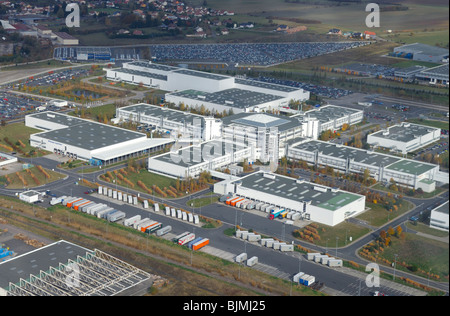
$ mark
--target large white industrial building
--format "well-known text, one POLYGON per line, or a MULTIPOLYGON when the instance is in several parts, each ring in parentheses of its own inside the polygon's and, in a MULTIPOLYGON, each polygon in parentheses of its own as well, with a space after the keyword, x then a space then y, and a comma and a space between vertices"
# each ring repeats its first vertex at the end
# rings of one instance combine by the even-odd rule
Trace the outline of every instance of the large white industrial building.
POLYGON ((386 129, 367 135, 367 143, 375 147, 382 147, 387 148, 395 152, 399 152, 403 154, 411 152, 428 145, 440 139, 441 133, 441 129, 405 122, 389 127, 386 129))
POLYGON ((110 80, 119 81, 153 87, 170 92, 165 95, 165 101, 177 104, 182 103, 191 107, 203 105, 212 112, 222 112, 231 110, 235 113, 246 112, 257 112, 271 110, 288 105, 291 100, 305 101, 309 99, 310 93, 303 89, 239 78, 176 67, 162 65, 144 61, 135 61, 123 64, 122 68, 106 69, 106 77, 110 80))
POLYGON ((76 159, 88 161, 92 164, 97 165, 104 165, 113 163, 164 149, 168 145, 175 141, 168 139, 148 139, 146 134, 132 131, 71 116, 54 112, 47 111, 28 115, 25 118, 25 126, 43 130, 43 132, 30 135, 30 145, 42 149, 61 155, 76 159))
POLYGON ((364 150, 342 145, 315 140, 309 140, 305 139, 290 145, 287 151, 287 158, 305 161, 310 164, 323 167, 328 166, 346 173, 357 173, 362 174, 367 168, 370 172, 370 175, 376 180, 382 182, 387 183, 392 179, 399 184, 411 187, 415 189, 421 188, 426 192, 432 191, 433 187, 429 182, 437 182, 448 183, 448 174, 439 171, 438 165, 402 158, 375 152, 371 150, 364 150))
POLYGON ((232 164, 241 162, 245 159, 251 158, 251 148, 235 143, 218 140, 212 140, 210 141, 196 144, 178 149, 174 146, 170 152, 148 158, 148 170, 151 172, 164 175, 173 178, 182 178, 180 179, 193 178, 199 176, 201 172, 219 169, 223 168, 232 164))
POLYGON ((432 210, 430 216, 430 227, 437 229, 447 231, 448 233, 449 229, 449 201, 446 201, 446 202, 440 205, 432 210))
POLYGON ((119 108, 116 111, 116 119, 118 123, 132 120, 131 121, 163 131, 167 131, 177 138, 181 137, 186 138, 199 139, 206 141, 221 137, 221 128, 222 124, 221 120, 200 115, 193 114, 185 111, 181 111, 159 106, 142 103, 119 108))
POLYGON ((318 185, 304 180, 296 179, 272 173, 267 173, 260 171, 241 178, 237 180, 226 180, 214 185, 214 192, 221 194, 231 194, 258 202, 263 202, 274 207, 283 208, 289 211, 294 211, 301 214, 301 218, 331 226, 335 226, 350 217, 356 216, 365 210, 365 196, 340 190, 340 189, 327 187, 322 185, 318 185))

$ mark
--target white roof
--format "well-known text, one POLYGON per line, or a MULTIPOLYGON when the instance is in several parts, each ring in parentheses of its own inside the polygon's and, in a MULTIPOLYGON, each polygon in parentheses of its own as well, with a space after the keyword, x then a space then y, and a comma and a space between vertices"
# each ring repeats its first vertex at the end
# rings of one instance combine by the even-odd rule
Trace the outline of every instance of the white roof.
POLYGON ((159 138, 156 139, 143 139, 142 141, 124 146, 119 147, 111 150, 111 149, 102 150, 93 154, 93 158, 105 161, 129 154, 131 154, 139 151, 167 144, 175 141, 171 139, 159 138))

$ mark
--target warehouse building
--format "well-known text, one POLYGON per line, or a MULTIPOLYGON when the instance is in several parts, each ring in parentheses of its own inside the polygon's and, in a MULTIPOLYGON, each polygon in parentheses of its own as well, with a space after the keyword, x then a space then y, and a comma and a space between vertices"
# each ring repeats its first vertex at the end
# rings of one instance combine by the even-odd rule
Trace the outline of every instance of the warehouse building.
POLYGON ((106 165, 164 149, 168 145, 173 143, 173 140, 167 139, 148 139, 146 134, 132 131, 71 116, 54 112, 48 111, 27 115, 25 118, 25 126, 43 130, 42 132, 30 135, 30 145, 39 148, 61 155, 80 160, 88 161, 93 165, 106 165))
POLYGON ((365 196, 344 191, 337 188, 332 188, 308 182, 304 180, 296 179, 276 174, 260 171, 241 178, 237 180, 227 180, 214 185, 214 193, 225 194, 230 193, 248 199, 259 202, 263 202, 278 208, 283 208, 289 211, 294 211, 300 213, 302 218, 330 226, 334 226, 342 222, 346 219, 357 215, 365 210, 365 196))
POLYGON ((446 201, 446 202, 432 210, 430 216, 430 227, 435 228, 440 230, 449 231, 449 201, 446 201))
POLYGON ((0 296, 103 296, 134 295, 144 292, 152 285, 156 276, 148 273, 97 249, 90 250, 63 240, 48 245, 31 251, 0 263, 0 296))
POLYGON ((441 135, 441 129, 405 122, 389 127, 386 129, 367 135, 367 143, 375 147, 382 147, 390 149, 392 151, 404 154, 411 152, 428 145, 439 140, 441 135))
POLYGON ((170 92, 165 97, 166 101, 177 104, 182 103, 191 107, 204 105, 208 110, 223 112, 231 109, 235 113, 254 111, 271 110, 288 105, 290 100, 297 100, 304 101, 309 99, 310 93, 302 89, 239 78, 176 67, 162 65, 144 61, 135 61, 123 64, 122 68, 105 69, 107 80, 122 81, 133 84, 140 84, 170 92))
POLYGON ((327 105, 299 114, 292 116, 294 117, 300 118, 305 122, 307 122, 305 136, 310 138, 317 139, 322 132, 329 130, 334 132, 342 128, 343 124, 353 125, 362 122, 364 117, 364 111, 362 110, 332 105, 327 105))
POLYGON ((416 79, 422 82, 433 85, 438 85, 449 86, 449 64, 445 64, 443 65, 427 69, 415 74, 416 79))
POLYGON ((442 48, 419 43, 412 43, 414 44, 409 44, 394 48, 394 52, 395 56, 399 57, 403 57, 418 61, 422 61, 436 63, 440 63, 449 58, 449 50, 442 48))
POLYGON ((186 112, 148 104, 141 103, 116 109, 116 119, 118 123, 128 121, 135 122, 142 125, 143 128, 157 129, 161 131, 169 131, 176 139, 177 137, 200 139, 206 141, 220 137, 222 122, 214 117, 207 117, 186 112))
POLYGON ((173 178, 185 179, 190 177, 194 178, 200 175, 204 171, 212 171, 226 167, 232 164, 241 162, 251 157, 251 150, 249 147, 240 145, 235 143, 218 140, 214 140, 178 149, 172 148, 171 152, 148 158, 148 171, 154 173, 161 174, 173 178))
POLYGON ((225 111, 234 113, 271 111, 280 107, 288 106, 289 102, 289 99, 276 95, 235 88, 209 93, 198 90, 184 90, 177 92, 169 93, 165 95, 166 102, 177 104, 183 103, 191 107, 199 107, 203 106, 214 113, 216 112, 221 113, 225 111))
POLYGON ((448 173, 440 172, 438 165, 407 159, 397 157, 375 152, 370 150, 364 150, 342 145, 315 140, 302 140, 289 146, 287 152, 287 158, 306 161, 309 164, 323 167, 328 166, 346 173, 356 173, 363 174, 366 169, 370 170, 370 174, 374 179, 383 183, 389 183, 392 178, 398 184, 411 187, 415 189, 421 188, 426 192, 432 191, 434 187, 429 182, 437 182, 448 183, 448 173))
POLYGON ((285 142, 291 139, 303 136, 303 133, 306 129, 304 125, 300 119, 286 116, 280 116, 264 113, 242 113, 224 117, 223 120, 222 135, 224 139, 232 140, 251 147, 252 153, 252 160, 259 160, 264 163, 272 161, 277 162, 281 157, 285 156, 285 142))

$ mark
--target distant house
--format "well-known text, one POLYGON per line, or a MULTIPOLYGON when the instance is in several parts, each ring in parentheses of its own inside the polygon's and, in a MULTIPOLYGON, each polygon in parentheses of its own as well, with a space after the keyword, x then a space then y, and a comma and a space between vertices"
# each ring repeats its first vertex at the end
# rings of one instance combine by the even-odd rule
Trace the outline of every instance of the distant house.
POLYGON ((254 24, 252 22, 248 22, 246 23, 241 23, 239 26, 239 28, 254 28, 254 24))
POLYGON ((143 35, 143 31, 141 30, 134 30, 132 34, 138 36, 142 36, 143 35))
POLYGON ((376 33, 374 32, 369 31, 365 31, 364 34, 365 39, 375 39, 376 37, 376 33))
POLYGON ((289 26, 285 25, 279 25, 276 30, 278 32, 286 32, 289 28, 289 26))
POLYGON ((225 28, 221 30, 221 34, 224 35, 228 35, 229 34, 229 30, 225 28))
POLYGON ((45 26, 41 25, 40 25, 35 26, 35 27, 37 31, 38 35, 44 37, 51 36, 52 32, 52 30, 45 26))
POLYGON ((328 33, 328 34, 337 35, 342 35, 342 31, 340 29, 334 28, 332 29, 330 29, 328 33))
POLYGON ((56 32, 52 33, 56 36, 56 39, 59 44, 66 45, 77 45, 79 44, 79 40, 71 35, 65 32, 56 32))
POLYGON ((352 35, 353 38, 356 38, 360 39, 364 37, 364 35, 360 32, 354 32, 352 35))

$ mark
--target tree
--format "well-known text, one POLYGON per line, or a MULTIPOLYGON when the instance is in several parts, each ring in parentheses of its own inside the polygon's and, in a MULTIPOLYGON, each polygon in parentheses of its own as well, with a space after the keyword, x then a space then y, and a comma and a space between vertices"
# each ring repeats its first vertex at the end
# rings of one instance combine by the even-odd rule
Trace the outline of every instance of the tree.
POLYGON ((402 233, 402 229, 401 226, 397 226, 396 229, 396 233, 395 231, 396 237, 400 237, 402 233))

